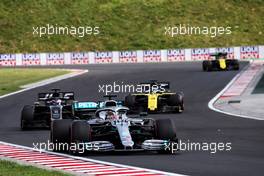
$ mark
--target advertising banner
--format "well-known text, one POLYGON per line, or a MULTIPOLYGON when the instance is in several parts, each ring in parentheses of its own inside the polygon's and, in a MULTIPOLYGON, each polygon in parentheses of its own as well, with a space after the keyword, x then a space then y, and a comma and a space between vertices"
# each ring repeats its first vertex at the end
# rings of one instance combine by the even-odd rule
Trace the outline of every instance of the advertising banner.
POLYGON ((228 47, 230 48, 216 48, 216 53, 221 53, 219 52, 223 53, 227 53, 227 59, 235 59, 234 56, 234 48, 232 47, 228 47))
POLYGON ((40 65, 40 54, 34 53, 32 54, 22 54, 22 65, 26 66, 29 65, 29 66, 32 65, 40 65))
POLYGON ((111 52, 96 52, 95 55, 95 63, 112 63, 113 61, 113 53, 111 52))
POLYGON ((171 49, 167 50, 167 56, 168 62, 184 61, 185 61, 185 50, 183 49, 171 49))
POLYGON ((48 53, 47 56, 47 65, 60 65, 64 64, 65 60, 64 62, 64 53, 48 53))
POLYGON ((88 52, 74 52, 72 53, 71 54, 71 64, 88 64, 89 62, 89 56, 88 52))
POLYGON ((146 50, 144 51, 143 52, 143 62, 147 62, 145 63, 152 62, 161 62, 161 51, 159 50, 146 50))
POLYGON ((122 63, 137 63, 137 52, 135 51, 120 51, 119 54, 119 62, 122 63))
POLYGON ((210 59, 210 57, 209 48, 198 48, 194 49, 191 49, 191 60, 195 61, 206 60, 210 59))
POLYGON ((14 54, 0 54, 0 66, 16 66, 16 55, 14 54))
POLYGON ((240 47, 240 59, 254 59, 252 58, 258 59, 259 57, 259 46, 244 46, 240 47))

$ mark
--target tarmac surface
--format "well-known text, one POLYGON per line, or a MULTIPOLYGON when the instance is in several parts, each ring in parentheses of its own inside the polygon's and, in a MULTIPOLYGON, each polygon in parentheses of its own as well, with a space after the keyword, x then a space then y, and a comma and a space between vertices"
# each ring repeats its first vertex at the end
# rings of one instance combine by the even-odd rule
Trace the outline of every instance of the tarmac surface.
MULTIPOLYGON (((148 153, 131 153, 104 154, 85 156, 86 157, 106 161, 142 167, 164 171, 190 175, 263 175, 264 155, 264 121, 260 121, 230 116, 212 111, 208 107, 208 103, 239 71, 215 72, 202 72, 201 62, 192 62, 184 63, 137 64, 127 64, 67 66, 63 66, 63 68, 80 68, 89 69, 89 72, 80 76, 64 80, 37 88, 12 96, 0 99, 0 140, 7 142, 33 147, 33 142, 46 142, 49 138, 49 131, 43 130, 20 131, 20 112, 23 106, 27 104, 31 104, 35 101, 38 92, 46 91, 52 88, 59 88, 66 91, 75 91, 77 100, 88 100, 93 101, 102 100, 103 93, 98 93, 98 86, 105 84, 113 84, 114 81, 124 83, 137 83, 152 79, 171 82, 171 89, 177 91, 183 91, 185 95, 185 104, 186 110, 181 114, 160 114, 150 115, 150 117, 157 118, 171 118, 176 125, 179 139, 187 143, 191 142, 212 144, 209 151, 195 150, 181 151, 176 155, 167 155, 148 153), (231 143, 231 150, 218 150, 213 154, 214 143, 223 143, 231 143)), ((119 94, 119 98, 123 99, 125 94, 119 94)), ((245 66, 245 63, 241 63, 241 67, 245 66)))

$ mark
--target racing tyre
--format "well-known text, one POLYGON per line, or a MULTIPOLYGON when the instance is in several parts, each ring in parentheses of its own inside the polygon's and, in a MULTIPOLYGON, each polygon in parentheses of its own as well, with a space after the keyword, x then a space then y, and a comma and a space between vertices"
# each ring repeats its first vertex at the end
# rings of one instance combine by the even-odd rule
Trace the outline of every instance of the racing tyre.
POLYGON ((63 151, 68 150, 68 147, 70 146, 66 146, 70 143, 70 129, 72 122, 72 120, 70 119, 59 119, 61 120, 56 120, 52 121, 51 128, 51 141, 54 145, 55 146, 63 146, 65 147, 55 148, 54 147, 54 151, 63 151))
POLYGON ((124 105, 130 109, 129 113, 133 114, 134 113, 147 112, 146 108, 145 108, 141 106, 136 107, 135 105, 136 103, 136 96, 134 96, 130 94, 125 97, 124 105))
POLYGON ((239 64, 238 60, 234 60, 233 63, 234 61, 233 66, 234 71, 235 70, 239 70, 239 64))
POLYGON ((211 71, 212 71, 212 62, 210 61, 203 61, 203 70, 208 72, 211 71))
POLYGON ((79 148, 75 151, 70 150, 70 153, 73 154, 80 154, 84 152, 83 147, 85 147, 78 144, 88 142, 92 141, 91 140, 91 128, 89 124, 85 121, 81 120, 74 120, 71 127, 71 143, 73 143, 77 146, 83 148, 79 148))
POLYGON ((21 128, 22 130, 26 130, 30 128, 30 123, 32 123, 34 119, 34 110, 33 106, 27 105, 23 107, 21 114, 21 128))
POLYGON ((179 107, 178 110, 179 113, 183 112, 184 108, 183 95, 181 92, 179 92, 175 94, 170 96, 168 100, 168 105, 171 106, 177 106, 179 107))
POLYGON ((210 61, 203 61, 203 71, 207 71, 208 63, 210 61))
POLYGON ((130 94, 125 97, 124 105, 128 107, 133 107, 134 106, 136 101, 135 100, 135 96, 134 96, 130 94))
POLYGON ((212 63, 213 62, 208 61, 207 70, 205 70, 209 72, 212 71, 212 66, 213 68, 212 63))
MULTIPOLYGON (((169 142, 170 147, 169 147, 171 150, 171 146, 178 143, 178 137, 177 139, 176 129, 171 119, 160 119, 156 120, 156 129, 157 139, 166 140, 170 141, 169 142)), ((173 154, 172 151, 167 148, 164 150, 158 151, 159 153, 172 154, 173 154)))

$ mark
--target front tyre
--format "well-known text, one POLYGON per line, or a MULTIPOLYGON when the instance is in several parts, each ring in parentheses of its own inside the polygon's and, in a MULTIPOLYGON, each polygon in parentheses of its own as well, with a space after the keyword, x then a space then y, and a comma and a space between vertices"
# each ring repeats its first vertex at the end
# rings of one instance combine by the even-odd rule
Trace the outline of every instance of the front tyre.
POLYGON ((70 119, 60 119, 58 120, 53 120, 51 124, 51 133, 50 135, 51 141, 54 145, 54 151, 64 151, 69 150, 70 138, 70 129, 72 122, 72 120, 70 119))
POLYGON ((29 105, 27 105, 23 107, 21 114, 21 122, 20 126, 22 130, 28 130, 30 128, 30 124, 33 122, 34 118, 34 107, 29 105))
MULTIPOLYGON (((166 140, 167 140, 169 145, 171 146, 176 143, 178 143, 178 137, 177 139, 176 129, 171 119, 160 119, 156 120, 156 131, 157 139, 166 140)), ((171 147, 169 148, 164 149, 166 150, 162 150, 158 151, 159 153, 172 154, 173 154, 172 148, 171 147)))
POLYGON ((84 146, 86 142, 90 142, 91 140, 91 128, 89 124, 86 121, 82 120, 74 120, 71 127, 71 144, 75 144, 78 148, 75 150, 70 150, 70 153, 75 154, 81 154, 85 152, 85 146, 84 146))

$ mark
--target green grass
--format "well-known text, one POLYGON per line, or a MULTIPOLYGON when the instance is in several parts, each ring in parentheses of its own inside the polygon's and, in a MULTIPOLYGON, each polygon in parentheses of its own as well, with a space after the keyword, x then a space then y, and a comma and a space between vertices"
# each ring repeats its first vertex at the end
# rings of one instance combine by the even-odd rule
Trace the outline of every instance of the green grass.
POLYGON ((37 168, 32 166, 28 166, 17 164, 16 163, 4 160, 0 160, 0 176, 18 176, 16 175, 23 176, 60 176, 68 176, 70 175, 66 174, 56 171, 50 171, 43 169, 37 168))
POLYGON ((264 73, 261 78, 257 84, 254 90, 253 89, 253 94, 263 94, 264 92, 264 73))
POLYGON ((39 81, 45 79, 64 74, 68 73, 70 72, 65 70, 47 69, 36 69, 32 68, 28 69, 24 68, 1 68, 0 71, 0 95, 6 94, 17 90, 21 89, 20 86, 39 81))
POLYGON ((0 0, 0 53, 29 52, 68 51, 120 50, 152 49, 173 48, 211 47, 232 46, 264 44, 264 25, 263 21, 264 11, 264 0, 159 0, 34 0, 0 0), (76 26, 99 26, 101 33, 96 36, 87 36, 83 38, 63 35, 39 37, 32 35, 33 31, 32 27, 41 26, 46 24, 76 26), (232 27, 232 35, 223 35, 212 38, 208 36, 200 35, 169 37, 164 35, 164 27, 177 25, 180 24, 189 24, 192 26, 228 26, 232 27))

